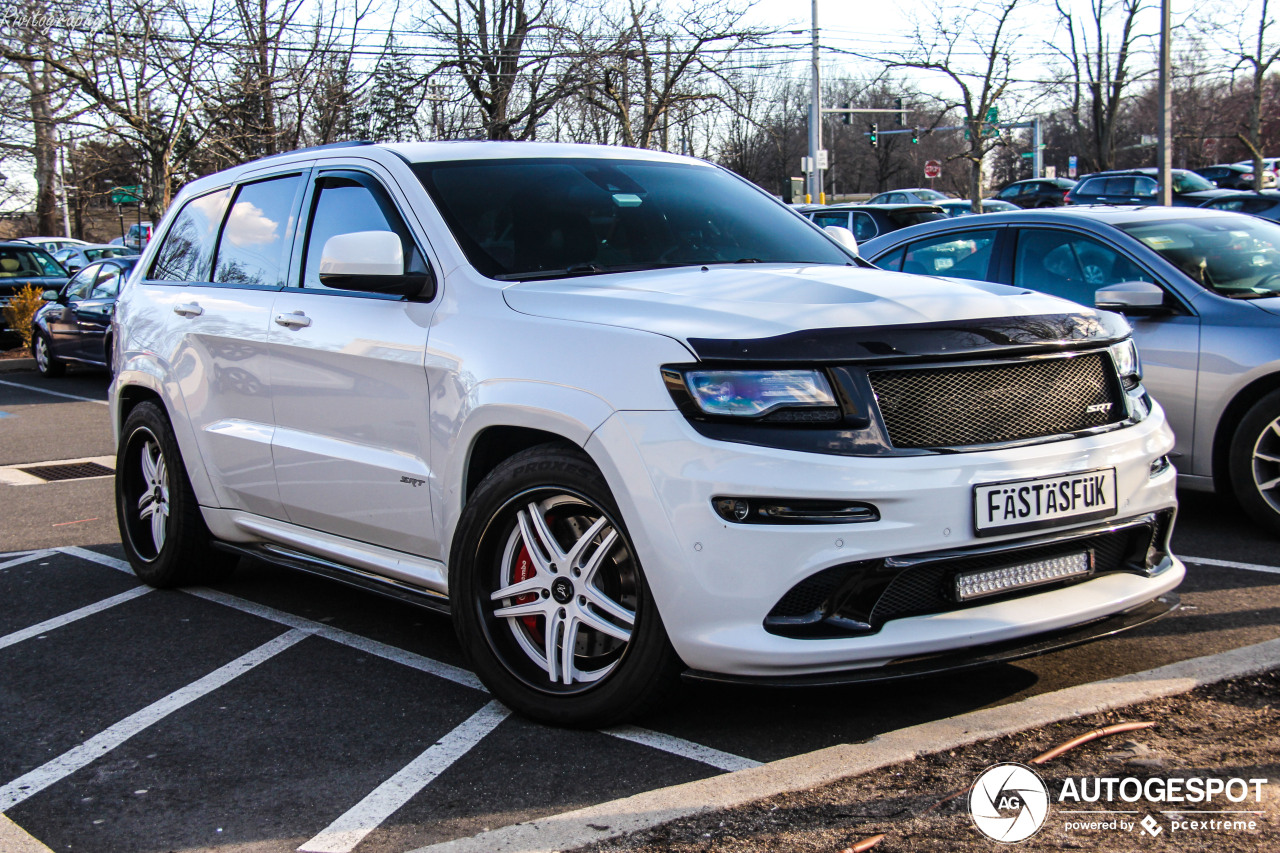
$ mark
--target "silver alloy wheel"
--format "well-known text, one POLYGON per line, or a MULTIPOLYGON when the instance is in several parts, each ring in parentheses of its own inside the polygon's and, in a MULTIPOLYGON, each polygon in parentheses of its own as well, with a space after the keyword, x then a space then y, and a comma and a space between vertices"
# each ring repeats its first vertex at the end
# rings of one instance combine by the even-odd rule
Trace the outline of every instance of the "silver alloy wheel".
POLYGON ((149 520, 152 543, 158 555, 164 547, 169 511, 169 488, 167 467, 158 441, 153 438, 145 442, 139 455, 141 463, 144 489, 137 502, 138 518, 143 521, 149 520))
POLYGON ((37 334, 36 338, 35 353, 34 353, 37 366, 40 372, 44 373, 48 371, 50 360, 50 356, 47 339, 41 334, 37 334))
POLYGON ((1280 513, 1280 417, 1269 423, 1259 434, 1254 444, 1252 455, 1252 469, 1254 485, 1262 498, 1275 511, 1280 513))
MULTIPOLYGON (((516 524, 503 551, 501 581, 504 585, 489 595, 491 601, 501 603, 492 616, 505 619, 521 652, 545 673, 548 683, 567 686, 597 682, 614 670, 631 639, 637 614, 599 585, 630 559, 629 551, 608 517, 593 507, 584 507, 581 498, 561 495, 529 502, 516 512, 516 524), (547 521, 559 509, 569 509, 574 515, 552 527, 547 521)), ((615 597, 626 599, 625 585, 611 584, 623 593, 615 597)))

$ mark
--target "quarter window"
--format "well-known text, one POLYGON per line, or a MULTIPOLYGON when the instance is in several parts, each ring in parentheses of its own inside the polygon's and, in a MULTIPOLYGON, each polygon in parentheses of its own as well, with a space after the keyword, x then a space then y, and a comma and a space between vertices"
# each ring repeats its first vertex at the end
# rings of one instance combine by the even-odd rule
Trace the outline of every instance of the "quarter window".
POLYGON ((122 271, 119 267, 112 264, 104 264, 90 295, 90 299, 104 299, 113 298, 118 295, 122 271))
POLYGON ((859 244, 876 236, 878 232, 878 227, 873 217, 864 212, 852 212, 850 218, 850 228, 859 244))
POLYGON ((218 245, 214 281, 220 283, 277 287, 282 283, 288 260, 287 249, 292 244, 294 203, 302 183, 301 176, 294 175, 243 185, 239 188, 226 219, 218 245))
POLYGON ((835 226, 849 228, 849 213, 842 211, 836 212, 823 212, 815 213, 812 220, 820 227, 835 226))

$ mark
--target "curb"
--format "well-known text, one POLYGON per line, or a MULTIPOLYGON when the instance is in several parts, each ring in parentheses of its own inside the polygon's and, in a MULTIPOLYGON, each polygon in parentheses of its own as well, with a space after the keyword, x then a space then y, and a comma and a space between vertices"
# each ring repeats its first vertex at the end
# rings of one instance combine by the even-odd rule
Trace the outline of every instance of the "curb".
POLYGON ((780 760, 757 767, 643 793, 585 808, 417 849, 411 853, 547 853, 569 850, 682 818, 731 807, 787 792, 808 789, 930 754, 1045 725, 1187 692, 1203 685, 1280 668, 1280 638, 1145 671, 1038 695, 1024 700, 890 732, 858 744, 843 744, 780 760))
POLYGON ((5 373, 25 371, 29 370, 34 371, 36 368, 34 358, 28 357, 18 358, 0 359, 0 373, 5 373))

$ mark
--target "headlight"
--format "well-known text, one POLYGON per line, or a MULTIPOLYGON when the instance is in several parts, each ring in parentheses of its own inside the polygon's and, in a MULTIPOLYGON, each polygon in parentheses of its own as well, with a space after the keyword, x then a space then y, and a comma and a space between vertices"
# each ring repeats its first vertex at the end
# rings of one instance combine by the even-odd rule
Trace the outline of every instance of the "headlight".
POLYGON ((1119 376, 1123 380, 1132 378, 1136 380, 1141 378, 1141 366, 1138 351, 1134 342, 1131 338, 1114 345, 1109 348, 1119 376))
POLYGON ((827 379, 819 370, 751 370, 709 371, 690 371, 684 374, 685 384, 694 401, 705 414, 719 416, 759 417, 779 408, 814 407, 836 407, 836 401, 827 379))

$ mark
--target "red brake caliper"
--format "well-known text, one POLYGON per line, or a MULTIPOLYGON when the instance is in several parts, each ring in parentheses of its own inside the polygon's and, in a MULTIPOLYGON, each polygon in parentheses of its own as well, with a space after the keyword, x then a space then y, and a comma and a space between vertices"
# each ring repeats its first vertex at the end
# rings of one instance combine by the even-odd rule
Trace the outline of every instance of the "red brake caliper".
MULTIPOLYGON (((527 546, 523 544, 518 556, 513 579, 514 583, 522 582, 534 576, 537 571, 532 563, 527 546)), ((529 631, 533 634, 538 634, 537 616, 524 616, 521 620, 529 631)), ((524 604, 533 602, 538 599, 538 593, 527 593, 515 597, 515 604, 524 604)))

